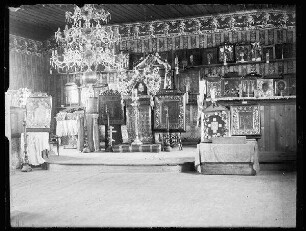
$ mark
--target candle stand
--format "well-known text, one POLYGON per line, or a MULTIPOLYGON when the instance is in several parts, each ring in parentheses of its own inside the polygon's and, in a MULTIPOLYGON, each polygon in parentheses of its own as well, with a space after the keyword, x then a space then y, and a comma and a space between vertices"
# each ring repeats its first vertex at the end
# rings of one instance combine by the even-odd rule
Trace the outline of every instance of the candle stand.
POLYGON ((169 116, 168 109, 169 111, 168 107, 165 107, 166 115, 166 132, 164 144, 164 151, 170 152, 172 148, 171 149, 170 142, 170 134, 169 129, 170 131, 169 126, 169 116))
POLYGON ((26 111, 25 114, 23 123, 24 135, 24 164, 23 162, 21 171, 24 172, 28 172, 32 171, 32 169, 30 165, 29 164, 28 156, 27 151, 27 142, 26 125, 26 111))

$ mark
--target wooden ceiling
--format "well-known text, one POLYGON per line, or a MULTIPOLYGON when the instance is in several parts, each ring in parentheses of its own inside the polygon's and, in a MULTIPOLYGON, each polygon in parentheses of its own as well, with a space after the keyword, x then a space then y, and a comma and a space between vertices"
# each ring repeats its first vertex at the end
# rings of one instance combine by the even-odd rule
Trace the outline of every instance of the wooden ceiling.
MULTIPOLYGON (((154 4, 106 4, 102 6, 111 13, 111 19, 109 24, 118 24, 168 19, 180 18, 194 16, 201 16, 218 14, 223 13, 232 13, 237 11, 241 11, 259 9, 282 9, 290 7, 292 8, 293 6, 266 4, 237 4, 233 5, 217 4, 195 4, 191 5, 175 4, 158 5, 154 4)), ((69 11, 73 12, 74 5, 70 4, 39 4, 37 5, 22 5, 14 8, 10 8, 9 13, 9 33, 36 40, 43 41, 51 37, 59 27, 64 28, 65 24, 65 12, 69 11)))

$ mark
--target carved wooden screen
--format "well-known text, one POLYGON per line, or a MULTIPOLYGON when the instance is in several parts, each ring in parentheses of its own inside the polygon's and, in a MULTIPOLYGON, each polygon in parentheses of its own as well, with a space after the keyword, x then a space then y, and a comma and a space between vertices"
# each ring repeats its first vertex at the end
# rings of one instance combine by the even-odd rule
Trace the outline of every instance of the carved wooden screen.
POLYGON ((26 108, 26 126, 28 131, 31 131, 32 128, 34 132, 35 131, 41 130, 43 131, 47 130, 48 132, 50 129, 51 119, 52 101, 52 97, 50 96, 32 96, 27 99, 26 108))
POLYGON ((121 96, 119 92, 117 91, 112 90, 108 90, 99 95, 99 122, 100 126, 101 124, 105 125, 107 124, 107 120, 106 107, 109 113, 109 121, 111 125, 114 124, 125 124, 125 121, 123 108, 121 102, 121 96))
POLYGON ((169 118, 169 128, 171 132, 177 132, 175 131, 181 132, 186 130, 185 119, 185 95, 181 93, 180 94, 156 95, 155 99, 154 120, 154 130, 159 131, 164 131, 167 129, 166 118, 166 108, 168 108, 169 118))

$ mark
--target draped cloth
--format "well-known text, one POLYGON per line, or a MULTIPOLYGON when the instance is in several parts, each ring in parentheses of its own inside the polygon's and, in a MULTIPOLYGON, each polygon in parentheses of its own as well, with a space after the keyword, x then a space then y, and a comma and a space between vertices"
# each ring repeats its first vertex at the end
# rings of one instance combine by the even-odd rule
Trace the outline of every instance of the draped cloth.
POLYGON ((76 120, 59 120, 58 122, 57 120, 56 135, 60 137, 65 136, 69 136, 78 135, 78 121, 76 120))
POLYGON ((83 151, 84 143, 84 117, 80 117, 77 121, 78 129, 78 135, 77 146, 77 150, 82 151, 83 151))
MULTIPOLYGON (((30 164, 36 166, 44 163, 45 161, 42 157, 42 151, 47 149, 48 151, 49 147, 49 133, 47 132, 28 132, 27 135, 27 152, 29 163, 30 164)), ((24 133, 22 133, 21 136, 21 157, 24 163, 24 133)))
POLYGON ((91 152, 98 151, 99 149, 100 144, 99 143, 99 129, 97 120, 99 115, 100 114, 91 113, 93 114, 86 113, 86 120, 87 132, 87 136, 88 146, 91 152))
POLYGON ((201 172, 201 168, 200 165, 204 163, 210 163, 208 162, 214 163, 218 162, 219 163, 253 163, 253 169, 257 172, 261 169, 259 168, 258 155, 258 146, 257 141, 249 141, 245 144, 221 144, 205 143, 201 143, 197 145, 197 153, 195 157, 195 166, 198 172, 201 172))

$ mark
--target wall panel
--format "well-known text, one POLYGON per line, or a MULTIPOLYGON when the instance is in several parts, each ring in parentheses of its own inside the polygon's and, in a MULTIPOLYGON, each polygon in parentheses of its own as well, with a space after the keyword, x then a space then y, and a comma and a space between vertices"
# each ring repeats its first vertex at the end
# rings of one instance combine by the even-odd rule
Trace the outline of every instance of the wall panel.
POLYGON ((261 137, 258 141, 260 155, 259 157, 260 162, 275 162, 287 160, 292 160, 296 159, 297 144, 296 127, 296 106, 295 102, 284 102, 280 103, 273 103, 262 105, 261 115, 262 131, 261 137))
POLYGON ((13 90, 17 90, 20 88, 27 88, 37 92, 40 91, 49 93, 49 75, 50 77, 49 68, 49 56, 45 55, 38 56, 34 54, 28 54, 24 52, 19 52, 12 50, 9 55, 9 63, 10 67, 9 78, 9 89, 13 90))

